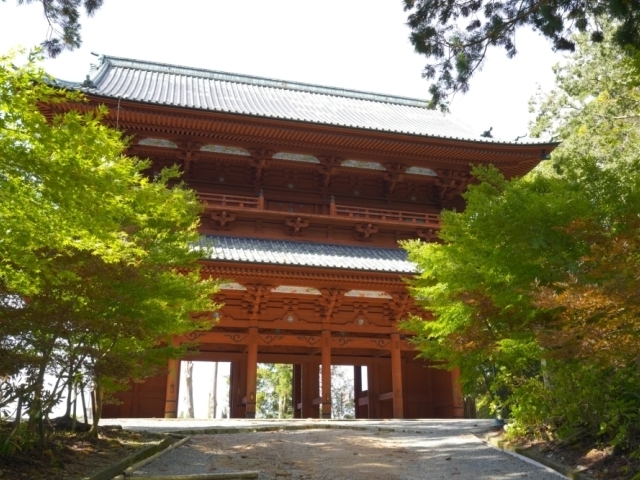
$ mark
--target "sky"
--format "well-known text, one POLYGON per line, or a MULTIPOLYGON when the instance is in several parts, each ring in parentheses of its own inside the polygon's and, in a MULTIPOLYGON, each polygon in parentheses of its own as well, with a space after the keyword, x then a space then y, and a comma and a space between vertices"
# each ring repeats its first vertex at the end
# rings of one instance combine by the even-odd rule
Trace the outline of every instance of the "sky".
MULTIPOLYGON (((297 0, 180 0, 107 0, 94 17, 82 19, 83 48, 46 62, 47 72, 61 79, 80 81, 89 73, 90 64, 98 61, 90 52, 238 73, 417 98, 428 98, 429 83, 420 76, 427 59, 414 53, 401 0, 327 0, 313 2, 297 0)), ((553 86, 552 66, 563 58, 552 52, 549 43, 533 31, 518 32, 516 43, 519 52, 515 59, 507 59, 502 50, 491 50, 485 66, 472 81, 470 93, 455 96, 451 108, 452 115, 464 121, 480 134, 492 126, 494 137, 511 140, 526 133, 531 116, 528 111, 528 101, 539 85, 546 91, 553 86)), ((40 2, 17 6, 17 0, 0 1, 0 55, 19 45, 31 47, 46 38, 48 26, 43 16, 40 2)))

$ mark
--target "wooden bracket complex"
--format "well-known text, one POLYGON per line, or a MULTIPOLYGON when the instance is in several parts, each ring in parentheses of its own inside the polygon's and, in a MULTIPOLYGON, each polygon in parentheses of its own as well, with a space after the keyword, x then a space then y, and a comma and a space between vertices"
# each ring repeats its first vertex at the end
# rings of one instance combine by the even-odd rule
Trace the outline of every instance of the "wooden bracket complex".
POLYGON ((285 232, 290 235, 297 236, 301 234, 303 230, 309 226, 309 221, 300 217, 295 217, 293 218, 289 218, 285 219, 285 232))
POLYGON ((218 229, 227 230, 231 229, 234 222, 236 218, 236 214, 225 211, 219 212, 212 212, 210 215, 210 219, 212 220, 214 228, 218 229))
POLYGON ((371 241, 373 235, 379 231, 379 227, 370 223, 365 224, 358 224, 355 226, 354 237, 359 240, 364 241, 371 241))

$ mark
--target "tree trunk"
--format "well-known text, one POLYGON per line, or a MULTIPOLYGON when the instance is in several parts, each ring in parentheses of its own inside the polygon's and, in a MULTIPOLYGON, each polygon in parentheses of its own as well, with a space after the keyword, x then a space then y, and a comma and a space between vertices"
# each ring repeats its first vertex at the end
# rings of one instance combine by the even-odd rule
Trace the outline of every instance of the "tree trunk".
POLYGON ((85 397, 84 387, 85 387, 84 383, 81 383, 81 396, 84 419, 85 424, 88 424, 88 420, 86 404, 85 397))
POLYGON ((75 382, 74 381, 73 390, 74 397, 73 402, 73 410, 71 426, 71 430, 75 432, 77 423, 77 397, 78 399, 77 383, 75 382))
POLYGON ((92 395, 93 413, 93 419, 92 426, 88 434, 90 437, 97 438, 98 434, 98 425, 101 418, 101 414, 103 403, 104 393, 100 383, 96 381, 94 385, 94 390, 92 395))
POLYGON ((185 377, 186 385, 185 400, 187 411, 186 418, 194 418, 194 412, 193 389, 193 361, 186 361, 186 373, 185 377))
POLYGON ((213 384, 212 395, 212 418, 216 420, 217 408, 217 386, 218 366, 218 362, 214 362, 213 384))

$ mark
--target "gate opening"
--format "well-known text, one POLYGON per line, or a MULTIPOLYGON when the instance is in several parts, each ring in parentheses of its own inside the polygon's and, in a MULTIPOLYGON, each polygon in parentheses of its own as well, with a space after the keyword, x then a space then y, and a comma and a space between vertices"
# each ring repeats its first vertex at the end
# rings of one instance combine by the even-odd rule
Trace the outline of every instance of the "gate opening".
POLYGON ((286 419, 294 417, 293 393, 293 365, 289 364, 277 364, 259 363, 257 371, 256 412, 256 418, 260 418, 269 419, 273 418, 286 419))
POLYGON ((230 417, 229 401, 230 385, 229 377, 231 364, 227 362, 196 361, 184 360, 180 362, 180 381, 178 403, 178 418, 217 419, 230 417))

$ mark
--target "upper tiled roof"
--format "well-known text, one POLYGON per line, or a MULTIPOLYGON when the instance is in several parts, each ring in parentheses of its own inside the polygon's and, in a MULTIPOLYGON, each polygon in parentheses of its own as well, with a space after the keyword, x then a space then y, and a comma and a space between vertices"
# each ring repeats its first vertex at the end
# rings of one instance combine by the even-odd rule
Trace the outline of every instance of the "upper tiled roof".
POLYGON ((417 272, 415 264, 407 260, 406 252, 401 249, 370 247, 365 247, 292 241, 287 241, 208 235, 202 237, 197 247, 202 250, 204 259, 297 266, 318 267, 411 274, 417 272))
MULTIPOLYGON (((480 137, 479 133, 450 116, 426 108, 427 102, 423 100, 364 92, 237 74, 106 56, 101 56, 98 68, 92 78, 80 85, 85 92, 105 97, 118 98, 148 103, 289 120, 370 130, 481 142, 504 143, 495 139, 480 137)), ((528 139, 527 143, 546 143, 528 139)))

